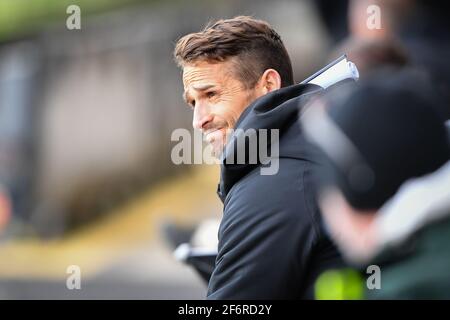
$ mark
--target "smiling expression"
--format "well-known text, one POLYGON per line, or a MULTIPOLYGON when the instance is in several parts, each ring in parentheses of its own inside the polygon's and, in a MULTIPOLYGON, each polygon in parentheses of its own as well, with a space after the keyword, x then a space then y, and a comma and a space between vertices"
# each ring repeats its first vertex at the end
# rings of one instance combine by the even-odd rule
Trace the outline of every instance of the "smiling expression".
POLYGON ((234 128, 238 119, 247 106, 258 97, 257 90, 253 89, 247 89, 240 80, 236 79, 232 71, 234 67, 232 59, 227 61, 214 63, 203 61, 188 64, 183 67, 184 98, 187 103, 193 110, 193 127, 201 131, 204 135, 206 141, 212 145, 213 151, 215 156, 220 156, 227 141, 227 130, 234 128))

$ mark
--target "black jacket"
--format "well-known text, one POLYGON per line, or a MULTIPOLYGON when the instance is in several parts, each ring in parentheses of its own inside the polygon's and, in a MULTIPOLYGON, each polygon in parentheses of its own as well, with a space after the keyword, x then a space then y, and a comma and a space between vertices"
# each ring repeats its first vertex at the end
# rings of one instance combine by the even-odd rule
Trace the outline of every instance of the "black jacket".
POLYGON ((313 85, 293 85, 268 94, 255 101, 246 109, 237 122, 235 129, 279 129, 279 169, 276 175, 261 175, 261 164, 228 164, 230 155, 229 146, 234 143, 232 138, 228 144, 221 167, 221 179, 218 189, 218 194, 224 204, 223 218, 219 230, 219 243, 216 265, 210 280, 208 290, 208 299, 284 299, 313 298, 313 289, 315 278, 326 269, 342 266, 341 259, 334 246, 326 236, 322 227, 321 219, 314 195, 311 172, 315 164, 312 159, 315 149, 305 141, 299 122, 301 108, 310 97, 320 91, 320 87, 313 85))

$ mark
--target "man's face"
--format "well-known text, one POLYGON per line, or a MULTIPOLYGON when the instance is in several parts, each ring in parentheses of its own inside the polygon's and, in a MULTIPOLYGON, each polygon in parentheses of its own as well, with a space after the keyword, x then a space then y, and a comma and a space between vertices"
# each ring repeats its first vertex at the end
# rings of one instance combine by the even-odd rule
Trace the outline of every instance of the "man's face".
POLYGON ((186 101, 193 110, 193 127, 202 131, 206 140, 212 147, 215 156, 219 157, 227 141, 227 130, 234 128, 238 119, 246 107, 257 98, 262 95, 257 88, 253 89, 246 89, 242 83, 233 73, 233 65, 232 61, 228 60, 223 62, 213 63, 202 61, 189 64, 184 66, 183 71, 184 97, 186 101))

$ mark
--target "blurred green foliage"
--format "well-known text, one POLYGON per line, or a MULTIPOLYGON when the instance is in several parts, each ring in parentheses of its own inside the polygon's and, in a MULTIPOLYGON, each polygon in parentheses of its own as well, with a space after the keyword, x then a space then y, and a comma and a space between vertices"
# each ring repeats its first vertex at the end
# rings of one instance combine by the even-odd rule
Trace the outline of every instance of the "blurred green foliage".
POLYGON ((81 8, 82 20, 85 15, 99 13, 121 7, 144 2, 150 2, 152 1, 134 0, 0 0, 0 42, 29 34, 44 27, 49 24, 60 22, 64 26, 68 15, 65 11, 69 5, 77 5, 81 8))

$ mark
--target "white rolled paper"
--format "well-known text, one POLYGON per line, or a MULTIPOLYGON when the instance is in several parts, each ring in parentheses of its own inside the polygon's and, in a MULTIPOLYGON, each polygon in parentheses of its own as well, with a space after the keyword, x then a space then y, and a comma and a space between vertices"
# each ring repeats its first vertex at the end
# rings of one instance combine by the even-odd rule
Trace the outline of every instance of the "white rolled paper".
POLYGON ((359 73, 357 68, 355 64, 350 61, 348 61, 345 55, 341 60, 331 66, 320 73, 312 79, 307 82, 308 83, 315 84, 320 86, 326 88, 343 80, 348 79, 354 79, 355 81, 359 79, 359 73))

